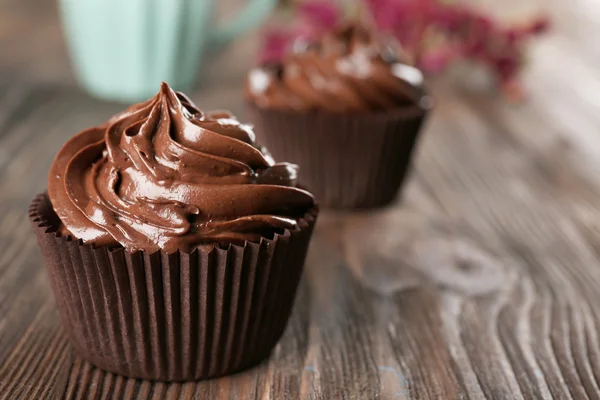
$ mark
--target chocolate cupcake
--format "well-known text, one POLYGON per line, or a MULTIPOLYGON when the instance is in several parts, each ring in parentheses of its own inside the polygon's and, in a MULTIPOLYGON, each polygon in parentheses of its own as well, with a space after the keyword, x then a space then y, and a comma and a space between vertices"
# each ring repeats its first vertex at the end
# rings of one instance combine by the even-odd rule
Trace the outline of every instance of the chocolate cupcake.
POLYGON ((265 149, 256 145, 252 130, 227 112, 203 113, 190 100, 163 84, 159 93, 149 101, 131 107, 105 124, 83 131, 69 140, 59 152, 49 172, 48 192, 35 198, 29 212, 46 264, 64 328, 78 355, 100 368, 129 377, 169 381, 195 380, 227 374, 253 365, 266 358, 282 334, 290 314, 317 212, 312 194, 296 187, 296 165, 274 162, 265 149))
POLYGON ((386 205, 395 198, 410 166, 412 154, 424 119, 431 106, 431 101, 423 87, 423 76, 419 70, 400 61, 400 48, 392 39, 378 34, 361 24, 345 24, 326 34, 320 40, 307 43, 285 56, 281 63, 262 66, 248 72, 246 94, 250 120, 256 126, 260 141, 266 145, 277 159, 286 159, 301 166, 301 179, 314 194, 322 206, 337 208, 368 208, 386 205))

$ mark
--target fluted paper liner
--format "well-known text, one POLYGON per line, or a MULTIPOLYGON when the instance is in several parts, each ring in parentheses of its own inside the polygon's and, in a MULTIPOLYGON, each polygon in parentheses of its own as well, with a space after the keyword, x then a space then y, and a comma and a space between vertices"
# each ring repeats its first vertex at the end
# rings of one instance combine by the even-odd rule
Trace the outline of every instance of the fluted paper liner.
POLYGON ((313 209, 300 220, 298 228, 255 243, 246 242, 244 246, 232 245, 225 249, 214 246, 202 246, 190 253, 137 252, 132 254, 120 248, 95 247, 56 233, 59 222, 47 195, 36 196, 30 207, 29 215, 42 251, 63 325, 78 355, 102 369, 134 378, 167 381, 196 380, 228 374, 254 365, 267 357, 283 333, 293 305, 317 211, 313 209))
POLYGON ((300 165, 299 178, 315 196, 321 206, 333 208, 371 208, 383 206, 394 200, 410 168, 413 151, 427 110, 415 106, 388 113, 347 113, 299 112, 264 109, 248 103, 248 118, 254 124, 257 140, 268 148, 275 160, 283 160, 300 165))

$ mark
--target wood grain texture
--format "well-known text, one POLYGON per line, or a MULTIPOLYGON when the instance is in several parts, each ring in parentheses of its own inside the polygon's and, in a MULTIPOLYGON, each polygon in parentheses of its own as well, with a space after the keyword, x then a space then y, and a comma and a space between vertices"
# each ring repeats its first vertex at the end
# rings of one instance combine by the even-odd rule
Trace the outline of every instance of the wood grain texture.
MULTIPOLYGON (((182 384, 155 383, 131 380, 101 371, 74 356, 61 328, 44 267, 24 210, 35 193, 44 190, 47 170, 56 151, 67 138, 81 129, 104 120, 123 106, 91 99, 74 87, 52 4, 33 0, 0 0, 0 258, 0 399, 525 399, 600 399, 600 179, 597 174, 600 157, 600 100, 600 53, 592 38, 600 32, 600 7, 590 0, 529 2, 553 13, 556 32, 534 48, 525 81, 530 94, 529 102, 516 106, 473 90, 438 83, 433 90, 438 104, 419 149, 415 168, 402 199, 388 209, 366 213, 323 213, 318 223, 290 324, 270 359, 252 370, 215 380, 182 384), (15 41, 23 21, 34 21, 39 30, 30 29, 15 41)), ((202 108, 229 108, 241 114, 239 95, 244 73, 251 61, 256 38, 248 37, 214 59, 207 68, 203 86, 192 96, 202 108)), ((506 5, 500 12, 521 14, 526 11, 506 5)), ((479 0, 482 7, 498 4, 488 0, 479 0)))

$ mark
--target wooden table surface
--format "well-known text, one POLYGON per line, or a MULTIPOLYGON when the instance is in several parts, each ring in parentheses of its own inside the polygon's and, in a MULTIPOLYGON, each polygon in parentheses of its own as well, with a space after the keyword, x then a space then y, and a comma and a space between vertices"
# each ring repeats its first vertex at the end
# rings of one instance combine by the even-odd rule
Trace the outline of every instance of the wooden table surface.
MULTIPOLYGON (((433 86, 438 105, 417 154, 415 169, 402 201, 388 209, 370 213, 322 213, 307 260, 306 271, 287 331, 269 360, 254 369, 232 376, 200 383, 168 384, 130 380, 101 371, 74 357, 61 327, 45 270, 25 213, 32 195, 45 189, 46 174, 53 156, 66 139, 84 127, 101 122, 123 106, 92 99, 76 89, 58 27, 54 2, 4 0, 0 1, 0 399, 76 398, 81 399, 219 399, 570 399, 600 399, 600 51, 596 39, 600 33, 600 5, 592 0, 539 0, 534 5, 550 11, 555 19, 555 32, 532 48, 531 66, 524 78, 531 98, 523 105, 511 105, 503 100, 442 84, 433 86)), ((205 109, 226 107, 241 113, 240 92, 243 74, 251 61, 255 40, 250 36, 214 58, 205 69, 203 86, 192 97, 205 109)), ((525 12, 502 3, 504 14, 525 12)))

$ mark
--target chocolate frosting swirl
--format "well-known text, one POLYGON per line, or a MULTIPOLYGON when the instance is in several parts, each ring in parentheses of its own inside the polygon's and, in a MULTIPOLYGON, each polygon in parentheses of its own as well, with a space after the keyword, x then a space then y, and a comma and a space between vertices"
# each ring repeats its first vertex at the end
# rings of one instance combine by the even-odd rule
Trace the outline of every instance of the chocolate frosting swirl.
POLYGON ((296 226, 297 222, 315 203, 311 194, 295 187, 297 166, 285 163, 275 164, 266 151, 257 147, 251 127, 240 123, 227 112, 202 113, 185 95, 172 91, 164 82, 158 94, 146 102, 132 106, 103 125, 83 131, 68 141, 58 153, 50 170, 48 191, 53 206, 62 223, 61 232, 98 245, 121 245, 130 251, 144 250, 152 252, 161 249, 171 253, 179 249, 188 251, 198 244, 220 243, 242 243, 246 240, 253 241, 296 226))
POLYGON ((333 112, 390 110, 409 105, 427 106, 428 100, 422 86, 424 78, 419 70, 401 62, 399 45, 390 37, 380 35, 361 24, 350 23, 338 27, 315 42, 305 43, 302 49, 287 54, 280 64, 263 66, 250 71, 247 81, 246 92, 247 99, 260 107, 301 111, 312 110, 324 110, 333 112))

